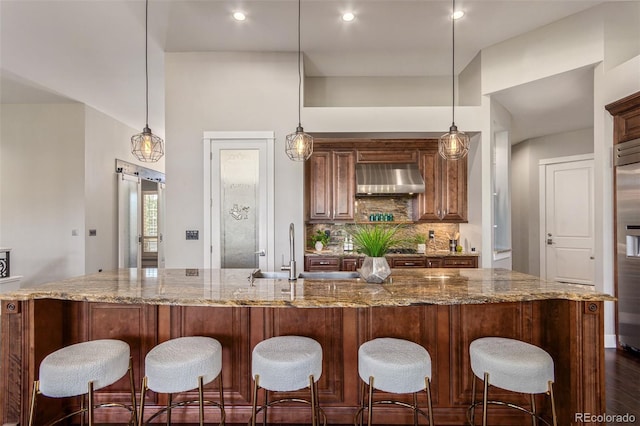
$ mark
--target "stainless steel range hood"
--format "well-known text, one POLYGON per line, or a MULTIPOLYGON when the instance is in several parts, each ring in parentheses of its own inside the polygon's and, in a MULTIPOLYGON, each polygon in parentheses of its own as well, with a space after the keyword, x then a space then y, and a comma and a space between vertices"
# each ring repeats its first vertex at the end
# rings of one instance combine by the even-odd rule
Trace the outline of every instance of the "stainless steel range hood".
POLYGON ((357 195, 409 194, 425 192, 425 184, 421 174, 416 164, 410 163, 403 163, 399 164, 356 164, 356 173, 357 195))

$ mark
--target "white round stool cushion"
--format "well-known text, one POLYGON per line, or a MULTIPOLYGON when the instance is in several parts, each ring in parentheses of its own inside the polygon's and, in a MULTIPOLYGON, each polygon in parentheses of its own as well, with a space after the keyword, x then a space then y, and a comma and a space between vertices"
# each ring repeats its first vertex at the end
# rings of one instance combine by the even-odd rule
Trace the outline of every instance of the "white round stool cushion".
POLYGON ((313 375, 315 383, 319 380, 322 373, 322 348, 320 344, 311 338, 299 336, 279 336, 264 340, 257 344, 253 350, 252 361, 252 374, 254 378, 259 375, 259 386, 270 391, 293 391, 309 387, 309 376, 313 375))
POLYGON ((473 341, 469 347, 471 366, 474 374, 479 378, 484 379, 484 372, 489 373, 489 383, 494 386, 511 391, 531 394, 548 392, 548 381, 554 381, 554 365, 553 360, 547 352, 537 346, 517 340, 497 337, 485 337, 473 341))
POLYGON ((39 373, 40 389, 41 393, 50 397, 68 397, 86 394, 88 390, 88 383, 92 381, 94 390, 108 386, 116 382, 126 374, 129 366, 130 349, 128 344, 122 341, 110 339, 103 339, 84 342, 68 346, 58 350, 46 356, 40 365, 39 373))
POLYGON ((374 377, 374 388, 384 391, 398 394, 405 393, 414 393, 426 388, 425 377, 431 378, 431 359, 427 350, 420 345, 406 340, 394 338, 377 338, 360 345, 358 352, 358 367, 360 378, 368 384, 370 376, 374 377))
POLYGON ((178 393, 197 388, 199 376, 203 376, 203 385, 211 382, 220 374, 222 366, 222 346, 217 340, 209 337, 194 336, 171 339, 156 346, 145 356, 145 374, 147 378, 147 387, 153 391, 161 393, 178 393))

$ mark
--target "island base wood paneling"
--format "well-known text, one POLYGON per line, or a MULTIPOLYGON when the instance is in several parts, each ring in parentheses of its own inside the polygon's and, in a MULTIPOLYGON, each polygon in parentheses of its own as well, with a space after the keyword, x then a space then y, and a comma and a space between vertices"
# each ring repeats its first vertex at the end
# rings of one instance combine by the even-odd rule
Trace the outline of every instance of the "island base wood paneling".
MULTIPOLYGON (((603 302, 558 300, 548 300, 505 303, 457 305, 421 305, 398 307, 324 308, 198 307, 75 302, 44 299, 24 301, 2 301, 2 421, 25 424, 31 384, 41 360, 49 352, 76 341, 94 338, 121 338, 131 345, 138 391, 143 368, 144 355, 156 344, 167 339, 187 335, 208 335, 220 340, 223 346, 223 373, 227 411, 227 423, 246 423, 249 417, 251 388, 251 350, 259 341, 276 335, 297 334, 311 337, 322 343, 324 356, 323 374, 319 384, 320 401, 330 424, 351 424, 360 399, 360 381, 357 371, 357 351, 360 344, 372 338, 387 336, 407 339, 423 345, 431 354, 433 366, 432 388, 436 423, 440 425, 464 425, 470 400, 472 378, 468 358, 468 343, 481 336, 502 336, 520 339, 540 346, 549 352, 555 360, 557 405, 560 425, 573 425, 574 413, 604 414, 603 302)), ((308 407, 271 407, 269 423, 308 423, 308 407)), ((529 424, 529 420, 518 412, 491 406, 490 425, 529 424)), ((387 407, 376 412, 376 422, 387 424, 413 424, 413 418, 409 411, 387 407)), ((54 412, 78 402, 41 398, 39 402, 39 419, 51 418, 54 412)), ((98 410, 96 420, 100 423, 126 423, 126 413, 118 410, 98 410)), ((197 423, 197 408, 173 411, 173 423, 197 423)), ((106 398, 128 402, 126 382, 121 382, 109 389, 106 398)), ((527 405, 529 398, 492 388, 491 396, 527 405)), ((151 413, 167 399, 150 393, 145 413, 151 413)), ((218 394, 215 382, 206 387, 206 397, 217 400, 218 394)), ((540 395, 537 402, 544 413, 549 413, 548 400, 540 395)), ((209 422, 217 422, 218 411, 211 409, 209 422)), ((426 397, 421 393, 418 404, 426 407, 426 397)), ((284 395, 306 396, 306 391, 284 395)), ((393 396, 409 402, 411 396, 393 396)), ((391 397, 380 392, 379 398, 391 397)))

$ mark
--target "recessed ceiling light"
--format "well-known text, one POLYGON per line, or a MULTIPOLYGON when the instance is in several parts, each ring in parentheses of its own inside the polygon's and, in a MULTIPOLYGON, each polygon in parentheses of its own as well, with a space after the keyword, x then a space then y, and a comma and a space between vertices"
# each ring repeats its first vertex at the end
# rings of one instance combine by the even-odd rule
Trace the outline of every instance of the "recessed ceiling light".
POLYGON ((237 11, 239 12, 233 12, 233 18, 238 21, 243 21, 246 19, 246 15, 242 12, 237 11))
POLYGON ((461 10, 457 10, 459 11, 456 11, 451 15, 452 19, 456 20, 461 18, 464 16, 465 12, 461 10))
POLYGON ((346 22, 350 22, 354 20, 355 19, 355 15, 351 12, 347 12, 342 15, 342 20, 346 22))

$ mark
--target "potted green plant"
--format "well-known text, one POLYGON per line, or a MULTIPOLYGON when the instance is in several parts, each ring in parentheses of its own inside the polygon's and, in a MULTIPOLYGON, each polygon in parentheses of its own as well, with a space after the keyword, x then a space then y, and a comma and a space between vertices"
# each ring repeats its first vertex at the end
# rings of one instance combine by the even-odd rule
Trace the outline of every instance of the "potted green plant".
POLYGON ((362 278, 368 282, 381 283, 391 274, 391 270, 385 257, 384 256, 391 247, 402 241, 396 237, 398 227, 379 224, 369 224, 365 225, 357 225, 350 233, 353 239, 354 247, 366 256, 362 265, 359 271, 362 278))
POLYGON ((321 251, 324 247, 328 246, 330 238, 328 233, 322 230, 318 230, 310 236, 310 241, 312 245, 317 251, 321 251))
POLYGON ((424 235, 420 234, 416 234, 413 239, 415 243, 417 246, 417 253, 422 254, 426 253, 426 245, 427 239, 424 235))

